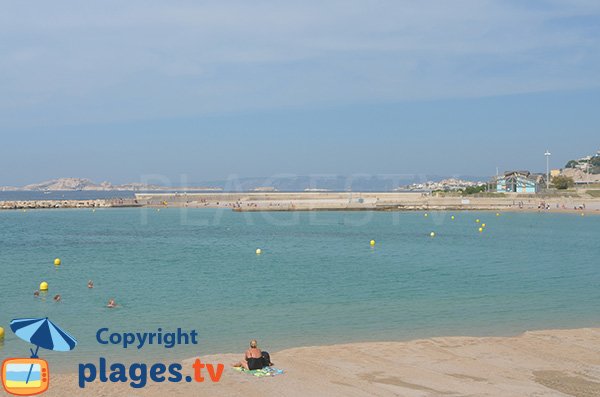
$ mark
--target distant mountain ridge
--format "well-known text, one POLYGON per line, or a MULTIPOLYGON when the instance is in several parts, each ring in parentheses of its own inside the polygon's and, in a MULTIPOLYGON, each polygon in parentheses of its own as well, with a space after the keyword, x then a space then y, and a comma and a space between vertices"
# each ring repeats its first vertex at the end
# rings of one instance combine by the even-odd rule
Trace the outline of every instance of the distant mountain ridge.
MULTIPOLYGON (((133 183, 114 185, 112 183, 105 181, 98 184, 86 178, 58 178, 35 184, 31 184, 20 187, 12 187, 10 186, 0 187, 0 191, 155 191, 170 190, 174 188, 163 186, 139 183, 133 183)), ((218 188, 202 187, 191 187, 186 190, 219 190, 218 188)))
POLYGON ((30 190, 34 191, 41 190, 66 190, 64 191, 73 190, 114 190, 112 184, 107 182, 103 182, 98 185, 88 179, 82 178, 60 178, 42 182, 40 183, 27 185, 23 187, 23 190, 30 190))
MULTIPOLYGON (((259 190, 274 191, 316 191, 320 190, 341 191, 392 191, 408 187, 414 184, 422 184, 438 182, 450 178, 447 176, 416 174, 412 175, 371 175, 349 176, 334 175, 294 176, 289 175, 272 177, 233 177, 229 179, 203 182, 201 186, 192 187, 168 186, 141 183, 113 184, 107 181, 96 183, 86 178, 59 178, 20 187, 0 186, 0 191, 223 191, 234 192, 259 190)), ((466 181, 478 181, 487 180, 487 177, 462 176, 455 175, 451 178, 459 178, 466 181)))

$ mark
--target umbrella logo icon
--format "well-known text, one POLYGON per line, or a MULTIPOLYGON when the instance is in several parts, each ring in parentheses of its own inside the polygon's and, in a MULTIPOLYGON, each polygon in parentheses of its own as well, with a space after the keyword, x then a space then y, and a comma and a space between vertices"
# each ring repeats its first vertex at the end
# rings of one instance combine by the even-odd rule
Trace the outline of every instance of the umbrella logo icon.
POLYGON ((46 361, 38 357, 39 348, 56 351, 69 351, 74 349, 77 344, 77 340, 47 318, 27 318, 11 320, 10 327, 17 337, 36 346, 35 351, 31 348, 31 358, 10 358, 5 360, 2 365, 2 383, 5 390, 10 394, 21 396, 28 396, 40 394, 46 391, 49 385, 49 367, 46 361))

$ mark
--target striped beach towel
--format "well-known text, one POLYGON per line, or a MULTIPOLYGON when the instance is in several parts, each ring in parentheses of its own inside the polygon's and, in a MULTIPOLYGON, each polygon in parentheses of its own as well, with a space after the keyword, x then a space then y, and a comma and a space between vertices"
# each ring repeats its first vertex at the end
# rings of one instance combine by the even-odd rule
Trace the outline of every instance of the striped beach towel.
POLYGON ((284 373, 284 371, 280 369, 278 369, 274 367, 265 367, 261 369, 257 370, 246 370, 245 368, 241 367, 233 367, 233 369, 239 372, 247 373, 254 376, 259 377, 266 377, 279 375, 284 373))

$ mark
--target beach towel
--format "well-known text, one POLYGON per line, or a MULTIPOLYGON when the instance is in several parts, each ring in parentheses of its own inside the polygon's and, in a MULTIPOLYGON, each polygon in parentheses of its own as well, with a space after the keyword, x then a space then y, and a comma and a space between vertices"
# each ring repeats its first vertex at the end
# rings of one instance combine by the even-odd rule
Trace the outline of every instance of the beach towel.
POLYGON ((274 376, 279 375, 284 373, 284 371, 280 369, 278 369, 274 367, 265 367, 261 369, 257 370, 246 370, 245 368, 241 367, 233 367, 233 369, 239 372, 247 373, 254 376, 259 377, 263 377, 274 376))

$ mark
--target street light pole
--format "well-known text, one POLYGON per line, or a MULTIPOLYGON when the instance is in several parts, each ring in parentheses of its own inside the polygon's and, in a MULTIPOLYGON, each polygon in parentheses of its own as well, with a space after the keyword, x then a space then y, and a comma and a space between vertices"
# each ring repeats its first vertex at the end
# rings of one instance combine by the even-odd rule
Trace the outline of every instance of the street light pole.
POLYGON ((546 175, 546 188, 549 189, 549 182, 550 184, 549 175, 549 158, 551 154, 547 149, 544 155, 546 156, 547 170, 546 175))

